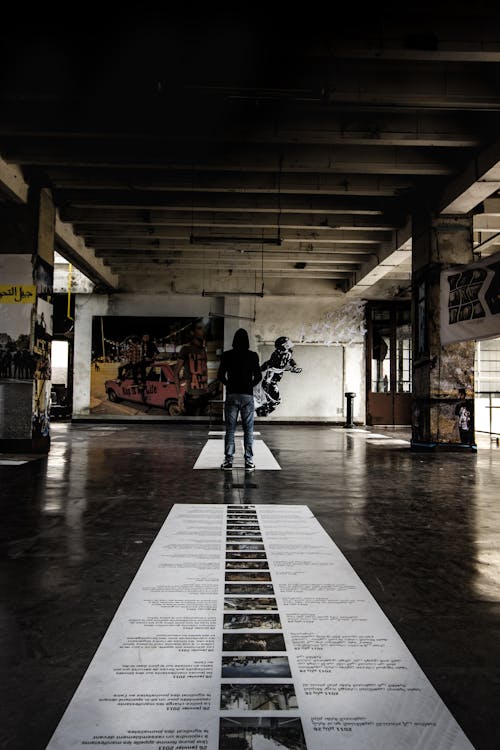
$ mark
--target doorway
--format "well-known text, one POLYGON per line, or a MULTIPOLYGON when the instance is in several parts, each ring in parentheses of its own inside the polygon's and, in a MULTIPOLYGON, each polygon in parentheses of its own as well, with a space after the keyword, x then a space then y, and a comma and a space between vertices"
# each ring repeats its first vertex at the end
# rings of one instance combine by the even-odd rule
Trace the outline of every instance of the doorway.
POLYGON ((53 339, 52 343, 51 352, 51 405, 50 414, 52 419, 59 418, 65 418, 71 416, 72 354, 72 348, 68 340, 53 339))
POLYGON ((367 408, 367 425, 411 425, 412 362, 411 302, 372 302, 367 305, 367 336, 366 359, 367 408))

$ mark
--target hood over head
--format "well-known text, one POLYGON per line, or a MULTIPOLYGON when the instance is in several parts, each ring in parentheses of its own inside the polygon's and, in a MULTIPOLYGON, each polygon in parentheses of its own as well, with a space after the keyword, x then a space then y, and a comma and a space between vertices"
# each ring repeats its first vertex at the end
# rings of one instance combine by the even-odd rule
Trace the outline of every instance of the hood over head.
POLYGON ((250 347, 248 334, 246 329, 240 328, 235 332, 232 345, 233 349, 244 350, 249 350, 250 347))

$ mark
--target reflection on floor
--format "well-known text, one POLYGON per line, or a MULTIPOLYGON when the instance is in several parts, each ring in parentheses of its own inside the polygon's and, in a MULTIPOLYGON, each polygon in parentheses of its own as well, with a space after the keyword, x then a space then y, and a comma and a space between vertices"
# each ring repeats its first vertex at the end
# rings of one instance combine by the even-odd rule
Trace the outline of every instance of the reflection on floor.
POLYGON ((160 424, 113 427, 55 424, 50 457, 18 466, 0 465, 2 493, 3 603, 0 650, 7 658, 3 673, 1 746, 8 750, 44 749, 139 565, 174 501, 218 504, 289 503, 308 504, 382 607, 477 750, 498 750, 497 707, 500 703, 500 506, 500 450, 486 438, 479 441, 479 454, 413 454, 404 443, 361 438, 359 433, 325 427, 258 425, 263 437, 282 469, 245 475, 242 468, 227 472, 191 469, 207 440, 207 427, 160 424))

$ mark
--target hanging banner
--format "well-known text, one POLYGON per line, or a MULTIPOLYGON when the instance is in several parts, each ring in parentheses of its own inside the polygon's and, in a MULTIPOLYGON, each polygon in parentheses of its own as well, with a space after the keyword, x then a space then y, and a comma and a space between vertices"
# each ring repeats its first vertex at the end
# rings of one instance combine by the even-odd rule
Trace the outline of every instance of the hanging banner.
POLYGON ((500 253, 496 253, 478 262, 463 266, 448 269, 441 273, 441 344, 447 344, 470 340, 478 340, 500 336, 500 253))

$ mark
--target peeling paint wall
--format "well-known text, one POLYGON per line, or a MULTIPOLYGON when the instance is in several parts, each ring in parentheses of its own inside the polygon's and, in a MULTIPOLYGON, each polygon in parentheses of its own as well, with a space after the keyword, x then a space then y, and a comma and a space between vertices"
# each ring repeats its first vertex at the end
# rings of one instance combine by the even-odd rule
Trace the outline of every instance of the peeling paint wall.
POLYGON ((358 343, 364 341, 365 327, 365 301, 354 300, 345 302, 341 299, 329 297, 270 297, 257 300, 256 309, 255 337, 258 341, 272 343, 278 336, 282 335, 283 321, 286 321, 287 335, 295 342, 305 344, 321 344, 326 345, 358 343))

